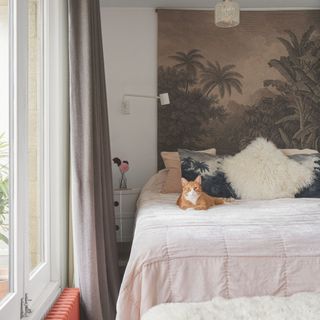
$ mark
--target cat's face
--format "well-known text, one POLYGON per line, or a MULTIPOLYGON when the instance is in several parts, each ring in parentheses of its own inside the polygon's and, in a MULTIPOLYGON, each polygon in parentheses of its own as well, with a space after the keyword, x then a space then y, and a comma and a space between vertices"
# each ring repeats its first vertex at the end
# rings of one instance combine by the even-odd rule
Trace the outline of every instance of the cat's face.
POLYGON ((194 204, 196 203, 198 199, 201 194, 202 190, 201 183, 201 176, 199 176, 193 181, 187 181, 187 180, 183 178, 181 179, 182 185, 182 193, 185 199, 193 203, 194 204))

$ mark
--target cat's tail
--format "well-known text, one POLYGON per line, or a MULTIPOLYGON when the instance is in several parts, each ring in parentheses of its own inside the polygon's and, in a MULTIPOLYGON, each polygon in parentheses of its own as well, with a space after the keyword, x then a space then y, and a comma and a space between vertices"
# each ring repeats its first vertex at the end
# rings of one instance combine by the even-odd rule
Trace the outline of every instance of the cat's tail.
POLYGON ((225 200, 222 198, 214 198, 214 201, 215 205, 220 205, 225 204, 225 200))

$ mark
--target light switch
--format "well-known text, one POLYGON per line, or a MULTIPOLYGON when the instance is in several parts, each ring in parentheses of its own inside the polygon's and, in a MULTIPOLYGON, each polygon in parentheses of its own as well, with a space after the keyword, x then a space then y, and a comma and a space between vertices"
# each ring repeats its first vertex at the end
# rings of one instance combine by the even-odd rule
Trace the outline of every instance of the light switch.
POLYGON ((130 102, 128 100, 124 100, 122 103, 121 110, 122 114, 127 115, 129 115, 131 113, 130 108, 130 102))

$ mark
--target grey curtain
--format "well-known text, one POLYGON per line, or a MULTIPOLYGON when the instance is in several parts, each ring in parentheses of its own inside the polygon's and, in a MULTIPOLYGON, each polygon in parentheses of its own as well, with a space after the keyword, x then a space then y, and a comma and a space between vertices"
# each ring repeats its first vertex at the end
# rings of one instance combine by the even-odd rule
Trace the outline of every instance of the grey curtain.
POLYGON ((113 320, 115 316, 115 308, 119 285, 119 275, 117 263, 116 241, 112 194, 113 194, 109 135, 105 78, 101 28, 99 0, 68 0, 69 22, 69 59, 70 111, 71 167, 72 208, 75 223, 76 255, 81 295, 82 319, 99 320, 113 320))

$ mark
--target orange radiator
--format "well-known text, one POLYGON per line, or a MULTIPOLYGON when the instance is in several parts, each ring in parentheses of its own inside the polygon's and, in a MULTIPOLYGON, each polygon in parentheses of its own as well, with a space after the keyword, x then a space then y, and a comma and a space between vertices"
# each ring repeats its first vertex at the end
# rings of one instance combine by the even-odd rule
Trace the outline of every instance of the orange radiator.
POLYGON ((59 297, 58 299, 50 310, 45 319, 46 320, 80 320, 80 293, 79 289, 75 288, 66 288, 59 297))

